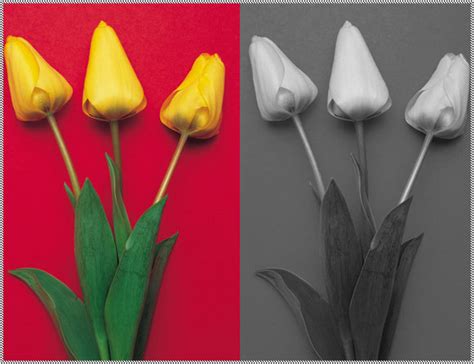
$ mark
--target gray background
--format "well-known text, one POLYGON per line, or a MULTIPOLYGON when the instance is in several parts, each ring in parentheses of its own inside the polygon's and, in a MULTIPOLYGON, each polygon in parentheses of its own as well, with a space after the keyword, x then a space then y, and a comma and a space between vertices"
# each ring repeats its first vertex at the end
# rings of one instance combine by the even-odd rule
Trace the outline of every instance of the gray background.
MULTIPOLYGON (((469 5, 241 5, 241 359, 314 359, 310 346, 285 302, 271 286, 254 275, 255 270, 266 267, 284 267, 303 277, 324 294, 318 207, 307 184, 312 174, 296 130, 291 121, 276 124, 263 121, 258 113, 248 56, 248 48, 252 35, 269 36, 317 85, 320 91, 317 100, 301 117, 326 182, 334 177, 344 193, 354 215, 358 216, 354 171, 349 156, 349 152, 357 152, 353 124, 331 118, 326 109, 328 84, 337 32, 346 19, 360 28, 388 86, 393 102, 392 108, 382 116, 365 124, 368 153, 370 199, 378 221, 397 203, 424 137, 404 123, 404 109, 409 99, 429 78, 441 57, 448 52, 469 54, 469 5)), ((415 197, 410 212, 405 239, 425 231, 425 236, 415 261, 407 287, 392 351, 392 359, 469 359, 469 138, 467 134, 454 141, 436 141, 432 144, 414 189, 415 197)))

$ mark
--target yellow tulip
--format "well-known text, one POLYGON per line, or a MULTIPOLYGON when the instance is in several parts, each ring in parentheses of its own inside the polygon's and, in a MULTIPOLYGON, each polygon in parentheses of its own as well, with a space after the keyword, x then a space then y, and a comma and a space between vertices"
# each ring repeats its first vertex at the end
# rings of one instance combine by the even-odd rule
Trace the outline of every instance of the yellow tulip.
POLYGON ((119 120, 133 116, 144 109, 147 103, 143 89, 117 35, 112 27, 101 21, 95 30, 92 37, 88 66, 85 80, 82 105, 84 113, 93 118, 106 121, 119 120))
POLYGON ((162 106, 160 113, 160 117, 163 124, 175 131, 195 138, 206 139, 218 134, 221 121, 223 96, 224 92, 225 68, 223 63, 217 54, 211 55, 204 53, 197 58, 185 79, 178 87, 165 101, 162 106))
POLYGON ((53 114, 60 109, 68 102, 72 95, 72 88, 68 82, 54 68, 49 65, 37 51, 33 48, 29 42, 20 37, 8 36, 5 48, 5 56, 9 85, 13 106, 18 119, 24 121, 34 121, 42 119, 48 115, 53 114))

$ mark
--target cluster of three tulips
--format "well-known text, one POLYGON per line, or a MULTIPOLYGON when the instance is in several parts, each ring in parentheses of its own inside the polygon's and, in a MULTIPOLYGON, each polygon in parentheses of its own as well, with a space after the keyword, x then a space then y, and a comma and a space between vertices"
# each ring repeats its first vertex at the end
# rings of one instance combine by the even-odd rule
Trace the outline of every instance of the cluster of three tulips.
POLYGON ((465 125, 469 87, 469 66, 463 55, 445 54, 428 83, 408 102, 405 114, 406 123, 426 134, 423 146, 396 208, 388 214, 378 228, 368 200, 368 182, 367 161, 364 134, 364 121, 378 116, 388 110, 392 103, 388 89, 360 31, 347 21, 338 33, 328 91, 327 108, 329 113, 336 118, 353 122, 356 131, 360 162, 353 156, 359 183, 360 208, 365 219, 357 234, 343 196, 332 180, 327 189, 299 116, 315 99, 318 93, 317 87, 270 39, 256 36, 252 39, 249 52, 258 107, 264 120, 273 121, 293 120, 301 137, 314 174, 316 196, 321 204, 321 232, 325 255, 327 302, 307 283, 293 273, 280 269, 266 269, 258 272, 259 276, 268 281, 282 294, 302 322, 316 355, 321 359, 386 359, 390 350, 406 281, 422 235, 401 244, 410 202, 409 196, 432 137, 450 139, 461 135, 465 125))
POLYGON ((225 67, 218 55, 201 54, 195 61, 184 81, 164 101, 160 113, 162 123, 180 134, 178 145, 152 205, 140 218, 132 230, 122 195, 122 171, 118 121, 137 114, 146 107, 147 101, 141 84, 114 29, 101 21, 93 33, 83 93, 82 109, 89 117, 109 122, 113 144, 114 160, 107 158, 111 178, 113 209, 113 232, 107 220, 103 207, 90 181, 86 179, 81 189, 76 172, 54 116, 72 97, 72 88, 65 78, 46 62, 27 40, 9 35, 5 48, 5 54, 11 98, 17 118, 28 123, 47 118, 54 134, 69 174, 72 190, 65 184, 67 192, 75 211, 75 254, 84 302, 56 278, 41 270, 29 268, 16 269, 10 272, 25 282, 37 295, 53 317, 68 352, 73 359, 141 359, 145 349, 160 283, 167 258, 178 235, 155 244, 162 212, 166 199, 164 195, 187 138, 208 139, 218 134, 221 123, 225 73, 225 67))
MULTIPOLYGON (((84 113, 92 118, 109 122, 113 141, 115 161, 119 167, 121 163, 118 135, 118 121, 134 116, 145 108, 147 103, 143 88, 113 28, 101 21, 93 33, 83 93, 82 108, 84 113)), ((71 86, 60 73, 50 66, 28 41, 20 37, 8 36, 5 48, 5 56, 12 103, 17 117, 20 121, 36 121, 46 118, 49 122, 57 139, 68 169, 74 193, 77 197, 80 189, 77 177, 54 116, 71 98, 73 91, 71 86)), ((160 114, 162 123, 181 134, 184 141, 189 137, 204 139, 213 137, 219 132, 224 88, 225 69, 219 55, 202 54, 196 59, 191 70, 186 78, 163 103, 160 114)))
MULTIPOLYGON (((388 89, 364 39, 358 28, 346 21, 338 34, 328 92, 327 105, 328 112, 336 118, 353 122, 357 136, 360 161, 363 172, 364 185, 366 190, 368 183, 363 121, 377 117, 388 110, 392 104, 388 89)), ((268 121, 282 121, 292 118, 301 135, 314 171, 317 195, 322 199, 325 189, 319 169, 302 127, 299 115, 309 107, 318 95, 318 89, 308 76, 304 73, 268 38, 254 36, 249 50, 257 101, 262 118, 268 121)), ((433 137, 452 139, 462 134, 465 125, 469 86, 469 65, 462 54, 456 55, 448 53, 441 60, 435 72, 426 84, 408 103, 405 114, 406 123, 426 134, 426 146, 433 137)), ((412 188, 413 174, 400 200, 405 200, 412 188)))

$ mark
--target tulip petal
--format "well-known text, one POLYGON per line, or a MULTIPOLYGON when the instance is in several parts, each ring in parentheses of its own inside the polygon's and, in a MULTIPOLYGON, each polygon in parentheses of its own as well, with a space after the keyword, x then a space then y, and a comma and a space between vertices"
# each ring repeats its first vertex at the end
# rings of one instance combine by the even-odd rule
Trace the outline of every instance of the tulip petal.
POLYGON ((8 79, 13 106, 18 119, 25 121, 39 120, 45 117, 44 112, 35 109, 31 99, 31 95, 35 87, 39 72, 39 67, 34 56, 22 41, 21 43, 18 37, 8 36, 5 48, 5 57, 7 69, 8 79))
POLYGON ((439 83, 429 89, 425 90, 421 90, 412 98, 407 106, 406 113, 406 121, 416 129, 426 133, 435 131, 437 121, 441 110, 451 106, 450 100, 447 97, 442 83, 439 83))
POLYGON ((450 102, 454 113, 453 117, 454 121, 451 125, 448 125, 435 136, 442 138, 454 138, 462 134, 464 130, 469 93, 469 65, 462 55, 458 55, 454 60, 444 81, 443 85, 446 95, 450 102))
POLYGON ((454 60, 455 54, 449 53, 442 57, 437 66, 437 67, 428 81, 423 87, 422 90, 426 90, 435 86, 438 82, 442 82, 448 73, 451 66, 454 60))
POLYGON ((328 96, 328 106, 327 106, 329 114, 337 118, 348 121, 352 121, 352 120, 349 115, 348 115, 340 108, 332 97, 328 96))
POLYGON ((197 119, 198 124, 193 127, 198 131, 192 134, 195 137, 199 138, 205 137, 207 138, 216 135, 219 131, 219 127, 221 120, 225 78, 225 69, 224 65, 217 54, 216 54, 210 58, 208 63, 203 70, 203 74, 199 80, 198 87, 203 98, 207 106, 208 119, 207 124, 201 124, 204 118, 197 119))
POLYGON ((84 112, 85 113, 89 116, 95 119, 99 119, 106 120, 106 117, 99 112, 89 101, 90 100, 85 100, 82 107, 84 112))
MULTIPOLYGON (((189 130, 194 119, 198 109, 207 108, 207 105, 199 90, 198 84, 195 83, 184 89, 175 91, 163 104, 161 115, 163 121, 174 130, 184 132, 189 130)), ((207 120, 205 121, 199 121, 205 124, 207 120)))
POLYGON ((253 75, 254 84, 258 106, 263 118, 269 121, 279 121, 288 119, 291 115, 277 104, 276 96, 283 81, 284 73, 284 66, 275 48, 275 44, 266 38, 254 36, 251 44, 249 48, 249 52, 253 75))
POLYGON ((143 110, 146 105, 146 100, 143 89, 114 29, 102 21, 95 30, 91 41, 90 54, 84 88, 83 101, 83 111, 93 118, 109 120, 118 120, 132 116, 143 110), (97 113, 89 113, 88 111, 96 109, 97 113), (93 109, 91 109, 87 103, 93 104, 93 109))
POLYGON ((38 77, 35 86, 35 88, 43 90, 49 98, 48 106, 49 112, 53 113, 60 109, 71 97, 73 92, 72 88, 69 83, 65 80, 63 76, 47 63, 44 59, 29 43, 22 39, 20 39, 33 55, 37 61, 38 67, 38 77))
POLYGON ((374 118, 384 113, 390 109, 392 105, 392 100, 390 96, 389 96, 385 104, 373 114, 368 116, 366 119, 366 120, 374 118))
POLYGON ((387 87, 364 39, 358 28, 347 22, 346 22, 339 32, 337 39, 334 58, 328 94, 328 110, 334 116, 338 117, 338 113, 331 109, 335 102, 344 115, 349 116, 351 120, 363 120, 380 114, 382 109, 387 106, 390 107, 391 103, 387 103, 389 96, 387 87))
POLYGON ((295 94, 289 90, 283 87, 280 87, 277 93, 276 98, 277 104, 284 109, 293 112, 295 112, 296 108, 296 105, 295 94))
POLYGON ((177 88, 176 90, 182 90, 188 87, 194 83, 199 81, 200 78, 205 71, 206 67, 207 67, 209 62, 213 57, 206 53, 204 53, 197 57, 193 64, 191 69, 185 78, 177 88))
POLYGON ((318 90, 316 86, 308 76, 303 72, 283 53, 279 47, 268 38, 263 39, 273 45, 275 51, 279 56, 284 67, 284 72, 280 87, 289 90, 294 94, 294 98, 296 103, 295 108, 295 113, 299 113, 303 111, 314 101, 318 94, 318 90))

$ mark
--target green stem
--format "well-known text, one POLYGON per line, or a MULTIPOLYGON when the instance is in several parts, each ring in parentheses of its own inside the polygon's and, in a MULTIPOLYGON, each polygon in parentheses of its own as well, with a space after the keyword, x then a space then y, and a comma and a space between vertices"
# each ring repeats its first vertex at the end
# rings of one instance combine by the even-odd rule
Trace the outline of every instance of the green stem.
POLYGON ((155 203, 159 202, 164 195, 169 184, 171 178, 175 169, 180 156, 185 145, 186 141, 188 137, 188 134, 182 133, 179 139, 178 144, 169 165, 161 184, 161 185, 154 202, 155 203))
POLYGON ((79 196, 80 190, 80 186, 78 180, 77 175, 68 151, 59 129, 55 118, 53 114, 48 114, 47 119, 52 130, 56 140, 68 172, 73 190, 76 200, 79 196))
POLYGON ((119 129, 118 121, 117 120, 114 120, 110 121, 110 128, 112 139, 113 146, 114 160, 120 172, 121 170, 121 150, 120 146, 119 129))
POLYGON ((321 202, 325 193, 325 189, 323 179, 315 158, 310 144, 308 140, 300 119, 298 115, 293 116, 293 120, 296 126, 302 141, 315 178, 316 186, 315 192, 316 192, 318 197, 321 202))
POLYGON ((359 158, 362 174, 361 179, 362 177, 362 184, 365 190, 366 195, 368 198, 368 170, 367 163, 366 146, 364 132, 364 121, 354 121, 354 124, 356 132, 358 148, 358 152, 359 158))
POLYGON ((434 133, 430 132, 425 135, 425 138, 421 149, 417 159, 411 173, 406 185, 403 191, 401 198, 399 202, 400 203, 404 202, 409 196, 413 187, 415 181, 423 162, 427 152, 429 146, 433 138, 433 134, 434 133))

